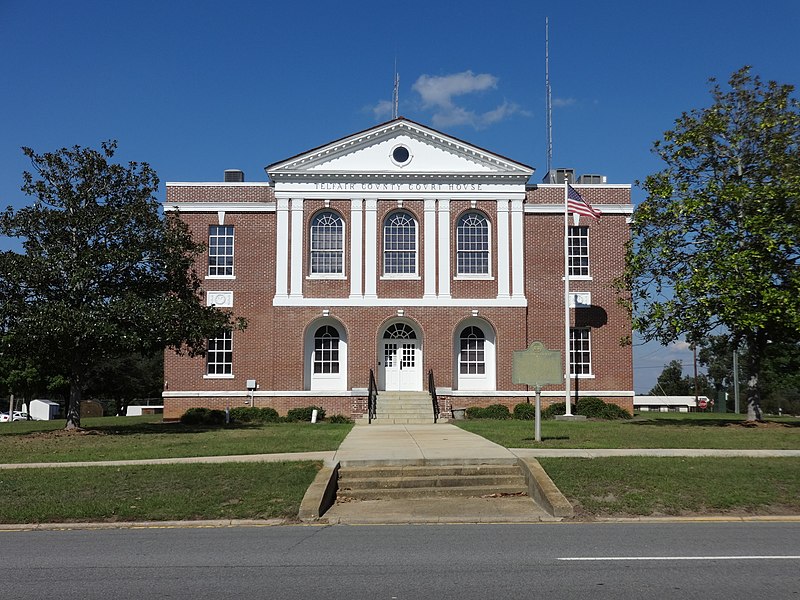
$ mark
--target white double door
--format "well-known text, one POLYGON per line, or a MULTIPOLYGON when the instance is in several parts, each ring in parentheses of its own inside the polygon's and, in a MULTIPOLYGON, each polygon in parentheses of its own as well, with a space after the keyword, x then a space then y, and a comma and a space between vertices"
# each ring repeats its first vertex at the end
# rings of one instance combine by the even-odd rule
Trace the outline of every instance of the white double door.
POLYGON ((388 391, 415 391, 422 390, 422 358, 418 340, 412 339, 393 339, 383 341, 382 366, 384 389, 388 391))

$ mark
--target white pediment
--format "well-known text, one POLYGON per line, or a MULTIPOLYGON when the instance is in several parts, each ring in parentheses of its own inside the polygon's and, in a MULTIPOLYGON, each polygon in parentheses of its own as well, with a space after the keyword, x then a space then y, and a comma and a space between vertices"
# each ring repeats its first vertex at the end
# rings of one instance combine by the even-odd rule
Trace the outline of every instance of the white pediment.
POLYGON ((300 178, 318 179, 327 177, 384 175, 395 178, 411 178, 437 176, 466 176, 491 179, 498 177, 527 180, 533 172, 532 168, 456 139, 403 118, 399 118, 365 131, 347 137, 267 167, 267 171, 273 181, 290 180, 300 178))

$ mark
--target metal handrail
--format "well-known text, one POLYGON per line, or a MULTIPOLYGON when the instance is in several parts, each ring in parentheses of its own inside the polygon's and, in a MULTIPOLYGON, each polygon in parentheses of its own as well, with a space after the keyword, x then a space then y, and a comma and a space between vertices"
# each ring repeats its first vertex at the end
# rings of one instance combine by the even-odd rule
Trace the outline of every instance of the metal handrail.
POLYGON ((370 369, 369 385, 368 392, 368 423, 371 423, 372 419, 376 417, 377 393, 377 387, 373 369, 370 369))
POLYGON ((434 423, 438 423, 439 407, 438 398, 435 385, 433 373, 432 368, 428 374, 428 386, 430 394, 431 394, 433 411, 434 415, 434 423))

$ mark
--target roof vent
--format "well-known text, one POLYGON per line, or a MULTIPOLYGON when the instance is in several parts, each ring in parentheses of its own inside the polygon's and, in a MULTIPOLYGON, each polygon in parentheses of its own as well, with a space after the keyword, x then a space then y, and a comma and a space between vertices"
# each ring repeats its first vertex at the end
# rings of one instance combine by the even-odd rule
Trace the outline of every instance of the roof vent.
POLYGON ((552 169, 547 173, 543 179, 543 183, 558 184, 571 183, 575 183, 575 174, 574 169, 552 169))
POLYGON ((579 177, 577 183, 582 184, 603 184, 607 183, 607 177, 603 175, 595 174, 584 174, 579 177))
POLYGON ((224 182, 235 182, 240 183, 245 181, 243 171, 236 169, 229 169, 224 171, 224 182))

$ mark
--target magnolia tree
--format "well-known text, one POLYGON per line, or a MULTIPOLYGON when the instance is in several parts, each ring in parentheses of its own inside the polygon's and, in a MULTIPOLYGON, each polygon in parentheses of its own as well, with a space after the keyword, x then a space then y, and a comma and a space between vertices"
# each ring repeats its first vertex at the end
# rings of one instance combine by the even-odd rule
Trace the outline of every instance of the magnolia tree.
POLYGON ((22 148, 33 164, 33 172, 25 172, 22 191, 33 198, 33 204, 19 209, 8 207, 0 216, 0 234, 21 240, 22 253, 11 250, 0 253, 0 322, 3 354, 30 360, 48 372, 57 371, 70 382, 66 428, 80 427, 80 402, 89 374, 96 363, 134 352, 146 354, 169 348, 190 354, 204 353, 206 340, 221 329, 245 326, 228 313, 203 305, 199 295, 200 280, 192 265, 204 246, 194 241, 184 223, 175 217, 163 217, 155 196, 159 183, 155 172, 145 163, 116 164, 111 161, 117 145, 114 141, 103 143, 100 150, 77 147, 41 154, 22 148))
POLYGON ((712 331, 726 331, 736 345, 746 348, 747 411, 749 420, 761 419, 759 381, 765 349, 770 342, 797 337, 800 332, 800 145, 800 104, 793 96, 794 86, 763 81, 746 67, 733 74, 725 88, 711 80, 712 105, 682 114, 653 150, 665 163, 663 170, 647 177, 643 185, 648 197, 635 210, 625 272, 620 284, 629 294, 634 326, 646 339, 669 343, 683 337, 694 343, 712 331))

